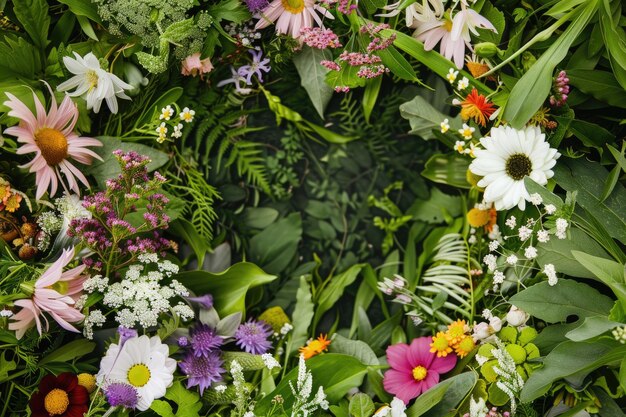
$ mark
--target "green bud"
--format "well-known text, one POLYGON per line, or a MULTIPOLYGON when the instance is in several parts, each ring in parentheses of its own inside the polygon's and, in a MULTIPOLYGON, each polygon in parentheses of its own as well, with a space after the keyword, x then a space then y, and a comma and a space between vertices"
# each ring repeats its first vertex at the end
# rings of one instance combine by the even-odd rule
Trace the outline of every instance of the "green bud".
MULTIPOLYGON (((204 391, 203 397, 209 404, 214 405, 225 405, 232 404, 237 398, 237 393, 235 387, 229 384, 224 392, 219 392, 212 388, 204 391)), ((254 388, 253 384, 246 382, 247 392, 251 392, 254 388)))
POLYGON ((482 42, 474 45, 474 51, 476 55, 480 57, 489 58, 495 56, 499 51, 498 46, 491 42, 482 42))
POLYGON ((227 351, 222 353, 222 357, 225 363, 227 369, 230 369, 230 365, 233 360, 235 360, 240 364, 244 371, 250 371, 259 370, 263 369, 265 365, 263 360, 260 355, 256 355, 244 352, 233 352, 227 351))
POLYGON ((150 23, 156 23, 158 20, 160 11, 156 8, 153 8, 150 13, 150 23))

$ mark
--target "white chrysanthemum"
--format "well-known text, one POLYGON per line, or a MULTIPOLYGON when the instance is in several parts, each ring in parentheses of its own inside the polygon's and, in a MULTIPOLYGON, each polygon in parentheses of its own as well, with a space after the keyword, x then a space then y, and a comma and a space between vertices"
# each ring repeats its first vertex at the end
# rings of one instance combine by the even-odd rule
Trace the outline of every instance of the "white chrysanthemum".
POLYGON ((477 149, 475 153, 476 157, 470 165, 471 172, 483 177, 478 183, 479 187, 485 187, 484 200, 495 204, 496 211, 509 209, 517 205, 521 210, 525 209, 526 201, 530 201, 530 196, 524 184, 524 178, 528 176, 540 185, 545 185, 554 174, 552 170, 560 154, 546 142, 545 137, 538 126, 530 126, 521 131, 508 126, 500 126, 491 130, 491 135, 481 138, 481 143, 485 149, 477 149))
POLYGON ((102 69, 99 62, 98 58, 91 52, 82 57, 74 51, 75 59, 67 56, 62 58, 66 67, 74 76, 68 80, 58 85, 57 90, 61 91, 65 91, 76 88, 74 91, 67 94, 73 97, 84 96, 87 102, 87 109, 93 109, 94 113, 98 113, 103 100, 106 100, 107 105, 112 113, 117 113, 118 109, 117 98, 129 100, 131 99, 125 94, 125 90, 131 90, 133 87, 125 82, 115 75, 102 69))
POLYGON ((139 399, 137 409, 141 411, 147 410, 153 401, 164 396, 167 388, 172 384, 174 372, 176 368, 176 361, 168 357, 169 351, 167 345, 163 344, 158 336, 150 337, 145 335, 129 339, 120 347, 118 344, 111 344, 101 362, 97 378, 98 383, 107 385, 111 383, 118 382, 129 384, 137 390, 139 399))

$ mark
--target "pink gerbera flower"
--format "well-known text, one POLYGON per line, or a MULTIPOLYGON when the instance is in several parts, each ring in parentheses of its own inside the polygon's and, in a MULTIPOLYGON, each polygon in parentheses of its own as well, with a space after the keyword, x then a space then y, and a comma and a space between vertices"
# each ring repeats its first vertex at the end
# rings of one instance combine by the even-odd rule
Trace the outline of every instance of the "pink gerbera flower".
POLYGON ((69 323, 75 323, 83 320, 84 315, 73 307, 83 288, 83 284, 87 277, 81 274, 87 265, 78 266, 63 273, 63 268, 74 258, 74 248, 65 249, 62 254, 37 280, 34 285, 31 298, 18 300, 13 304, 23 308, 10 319, 14 321, 9 324, 9 330, 16 330, 16 336, 19 340, 29 328, 36 324, 38 332, 42 335, 42 324, 39 316, 44 318, 46 331, 48 327, 48 322, 43 313, 48 313, 63 328, 69 331, 78 332, 78 330, 69 323))
POLYGON ((276 22, 276 33, 290 35, 296 39, 300 38, 302 29, 314 27, 314 21, 318 26, 323 27, 322 21, 318 14, 319 13, 330 19, 334 19, 333 15, 326 9, 316 4, 316 0, 273 0, 269 5, 260 12, 260 18, 255 27, 256 30, 267 27, 271 23, 276 22))
POLYGON ((83 173, 69 161, 69 157, 82 164, 91 164, 93 158, 102 159, 86 146, 102 146, 101 142, 95 139, 86 137, 79 137, 74 130, 79 114, 76 106, 69 96, 65 97, 59 108, 51 91, 51 106, 48 114, 37 96, 33 94, 34 101, 36 108, 36 115, 22 102, 13 95, 7 92, 9 100, 2 103, 11 109, 8 115, 20 119, 19 125, 10 127, 3 133, 15 136, 22 145, 17 149, 17 154, 35 153, 34 159, 20 168, 28 168, 31 173, 36 173, 36 198, 40 199, 49 187, 51 197, 56 193, 59 181, 67 192, 68 188, 62 180, 60 173, 64 174, 70 189, 79 194, 77 179, 89 188, 88 182, 83 173))
POLYGON ((385 390, 399 398, 406 404, 439 382, 440 375, 449 371, 455 366, 457 359, 453 354, 445 357, 437 357, 436 354, 430 352, 431 337, 421 337, 413 340, 411 345, 400 343, 388 347, 386 352, 388 364, 392 367, 385 373, 383 383, 385 390))

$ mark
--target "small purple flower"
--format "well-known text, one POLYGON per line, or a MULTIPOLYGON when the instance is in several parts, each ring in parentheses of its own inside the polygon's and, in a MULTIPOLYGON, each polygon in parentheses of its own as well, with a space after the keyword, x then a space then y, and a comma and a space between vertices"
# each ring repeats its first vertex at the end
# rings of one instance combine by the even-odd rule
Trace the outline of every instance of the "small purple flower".
POLYGON ((135 330, 131 328, 127 328, 123 326, 119 326, 117 331, 120 337, 120 347, 124 345, 125 342, 129 339, 133 338, 138 337, 138 332, 135 330))
POLYGON ((245 87, 246 78, 239 74, 237 70, 235 70, 232 66, 230 67, 232 75, 232 78, 225 79, 218 82, 217 87, 221 87, 228 84, 232 83, 235 85, 235 89, 239 94, 246 95, 251 92, 251 88, 244 88, 240 85, 243 81, 245 87))
POLYGON ((112 407, 121 406, 128 409, 133 409, 137 406, 138 400, 138 393, 134 387, 125 383, 111 383, 104 390, 107 401, 112 407))
POLYGON ((177 345, 180 347, 186 347, 189 345, 189 341, 186 336, 182 336, 177 339, 177 345))
POLYGON ((263 9, 268 6, 269 3, 268 0, 245 0, 245 2, 248 8, 251 13, 255 13, 263 9))
POLYGON ((198 304, 202 307, 206 309, 209 309, 213 307, 213 298, 211 294, 205 294, 205 295, 197 297, 186 297, 187 301, 194 302, 198 304))
POLYGON ((247 86, 252 84, 252 77, 255 73, 260 83, 263 83, 262 72, 268 72, 272 69, 269 65, 270 59, 268 58, 262 59, 263 52, 260 50, 256 50, 252 49, 248 51, 251 53, 253 61, 250 65, 245 65, 239 68, 237 72, 240 76, 245 77, 246 82, 247 86))
POLYGON ((214 329, 207 325, 203 324, 198 324, 190 330, 190 343, 193 354, 197 357, 207 357, 213 351, 221 346, 223 342, 222 337, 218 335, 214 329))
POLYGON ((223 362, 218 351, 213 351, 204 356, 199 357, 190 352, 185 357, 179 364, 183 373, 188 376, 187 387, 199 386, 200 396, 206 388, 210 387, 213 382, 218 382, 222 380, 222 375, 226 370, 222 368, 223 362))
POLYGON ((251 319, 247 322, 240 325, 235 333, 236 344, 242 348, 246 352, 254 354, 265 354, 271 347, 271 343, 267 340, 273 333, 271 327, 262 321, 256 321, 251 319))

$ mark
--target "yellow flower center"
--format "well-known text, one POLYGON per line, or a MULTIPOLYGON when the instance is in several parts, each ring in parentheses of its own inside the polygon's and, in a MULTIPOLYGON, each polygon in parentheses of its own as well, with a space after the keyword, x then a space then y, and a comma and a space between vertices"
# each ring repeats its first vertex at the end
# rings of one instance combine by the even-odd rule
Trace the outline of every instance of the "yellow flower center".
POLYGON ((35 141, 43 157, 50 166, 58 165, 61 162, 68 156, 68 142, 66 137, 59 130, 46 127, 36 130, 34 137, 35 141))
POLYGON ((69 287, 69 283, 66 281, 57 281, 57 282, 47 288, 57 291, 59 294, 63 295, 67 294, 69 287))
POLYGON ((445 333, 440 332, 435 336, 433 336, 432 341, 430 345, 430 353, 437 353, 437 357, 445 357, 448 353, 452 351, 445 333))
POLYGON ((470 336, 465 336, 458 344, 455 351, 456 351, 457 355, 462 358, 466 356, 473 350, 475 346, 475 342, 474 342, 472 337, 470 336))
POLYGON ((135 364, 128 370, 127 377, 129 383, 135 387, 142 387, 147 384, 151 377, 150 369, 144 364, 135 364))
POLYGON ((281 2, 285 10, 293 14, 300 14, 304 9, 304 1, 302 0, 281 0, 281 2))
POLYGON ((46 396, 44 400, 44 406, 46 411, 51 415, 60 415, 66 412, 69 405, 69 398, 67 392, 61 389, 55 388, 49 392, 46 396))
POLYGON ((90 85, 90 89, 95 88, 96 88, 98 84, 99 78, 95 70, 88 70, 85 76, 87 80, 90 85))
POLYGON ((417 381, 421 381, 427 377, 428 371, 425 367, 421 366, 417 366, 412 370, 412 374, 413 378, 417 381))
POLYGON ((453 22, 452 21, 448 19, 444 19, 443 27, 446 31, 451 32, 453 26, 453 22))
POLYGON ((96 381, 95 377, 91 374, 87 373, 82 373, 77 376, 78 380, 78 384, 86 388, 89 393, 91 393, 95 390, 96 386, 96 381))

